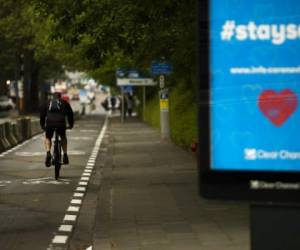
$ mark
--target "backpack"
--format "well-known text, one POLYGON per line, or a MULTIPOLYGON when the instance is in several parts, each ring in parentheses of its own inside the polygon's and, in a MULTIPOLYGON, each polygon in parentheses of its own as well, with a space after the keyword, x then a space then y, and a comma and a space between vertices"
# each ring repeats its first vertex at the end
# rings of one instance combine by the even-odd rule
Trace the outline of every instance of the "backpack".
POLYGON ((53 99, 53 101, 52 99, 49 105, 48 111, 53 112, 61 112, 62 110, 62 105, 61 101, 57 99, 53 99))

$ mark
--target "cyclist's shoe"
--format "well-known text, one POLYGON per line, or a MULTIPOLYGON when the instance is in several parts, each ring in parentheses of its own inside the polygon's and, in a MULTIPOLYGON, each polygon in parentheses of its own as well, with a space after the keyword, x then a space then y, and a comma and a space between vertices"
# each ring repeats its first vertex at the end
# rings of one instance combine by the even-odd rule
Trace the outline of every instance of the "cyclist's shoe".
POLYGON ((52 159, 50 151, 49 153, 48 151, 46 157, 45 161, 45 165, 46 167, 50 167, 51 165, 51 161, 52 159))
POLYGON ((63 164, 67 164, 65 165, 69 164, 69 159, 67 153, 64 153, 63 156, 63 164))

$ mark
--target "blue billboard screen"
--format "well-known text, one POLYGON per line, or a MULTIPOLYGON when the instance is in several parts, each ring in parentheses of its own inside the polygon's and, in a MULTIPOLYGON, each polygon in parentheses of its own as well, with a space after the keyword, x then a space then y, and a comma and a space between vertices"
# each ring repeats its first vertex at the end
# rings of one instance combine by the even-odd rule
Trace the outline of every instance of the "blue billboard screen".
POLYGON ((295 0, 254 0, 250 1, 230 0, 210 0, 210 29, 209 39, 210 45, 210 114, 211 170, 300 172, 300 112, 299 107, 300 85, 300 4, 295 0))

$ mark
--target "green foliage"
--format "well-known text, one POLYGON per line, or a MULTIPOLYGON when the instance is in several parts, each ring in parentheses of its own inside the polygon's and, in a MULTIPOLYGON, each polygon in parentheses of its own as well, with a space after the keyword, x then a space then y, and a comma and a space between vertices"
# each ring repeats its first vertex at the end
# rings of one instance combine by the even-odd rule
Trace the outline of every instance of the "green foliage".
POLYGON ((159 99, 157 95, 156 97, 154 97, 146 103, 145 121, 151 125, 152 126, 158 128, 160 128, 160 114, 159 99))
POLYGON ((170 98, 170 119, 171 137, 173 141, 177 144, 182 146, 189 147, 191 143, 197 141, 197 107, 195 99, 195 92, 193 92, 191 88, 186 88, 183 86, 178 86, 171 91, 170 98))
MULTIPOLYGON (((5 67, 1 67, 0 71, 0 75, 5 77, 7 79, 21 79, 17 72, 20 70, 20 61, 21 55, 29 56, 31 57, 24 60, 31 60, 32 64, 29 68, 33 71, 39 72, 39 78, 42 79, 49 78, 54 75, 56 76, 62 72, 61 65, 56 55, 56 51, 59 47, 51 42, 49 39, 49 35, 54 24, 49 18, 41 18, 36 11, 31 1, 23 0, 16 1, 12 0, 0 0, 1 9, 0 10, 0 44, 1 48, 0 53, 0 61, 5 63, 5 67)), ((31 74, 34 72, 28 72, 25 74, 31 74)))
POLYGON ((116 68, 124 65, 144 71, 148 71, 152 61, 164 58, 172 62, 178 76, 191 78, 195 73, 196 35, 196 0, 180 0, 176 1, 166 0, 139 1, 133 0, 88 0, 82 1, 64 0, 33 0, 39 15, 51 19, 54 24, 50 39, 63 41, 72 49, 73 60, 65 60, 65 64, 74 67, 79 67, 83 70, 90 71, 93 75, 103 78, 105 82, 113 84, 112 75, 116 68))
MULTIPOLYGON (((190 88, 186 88, 183 83, 182 85, 178 85, 170 91, 169 105, 169 109, 170 127, 171 137, 172 141, 181 146, 188 148, 193 142, 197 141, 197 106, 195 100, 195 92, 190 88)), ((159 100, 156 96, 147 102, 147 105, 145 117, 145 121, 152 126, 159 128, 160 126, 160 115, 159 100)))

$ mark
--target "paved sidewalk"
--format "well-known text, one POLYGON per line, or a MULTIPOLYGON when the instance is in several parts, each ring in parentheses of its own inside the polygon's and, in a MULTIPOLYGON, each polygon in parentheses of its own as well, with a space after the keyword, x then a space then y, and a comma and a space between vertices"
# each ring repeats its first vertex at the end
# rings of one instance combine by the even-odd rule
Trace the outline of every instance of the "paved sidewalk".
POLYGON ((94 250, 249 250, 249 209, 247 203, 215 201, 208 201, 199 197, 198 193, 196 156, 192 153, 187 152, 172 144, 160 140, 159 132, 136 119, 128 119, 125 124, 120 124, 119 118, 111 118, 108 133, 107 155, 101 170, 102 177, 94 233, 94 250))

